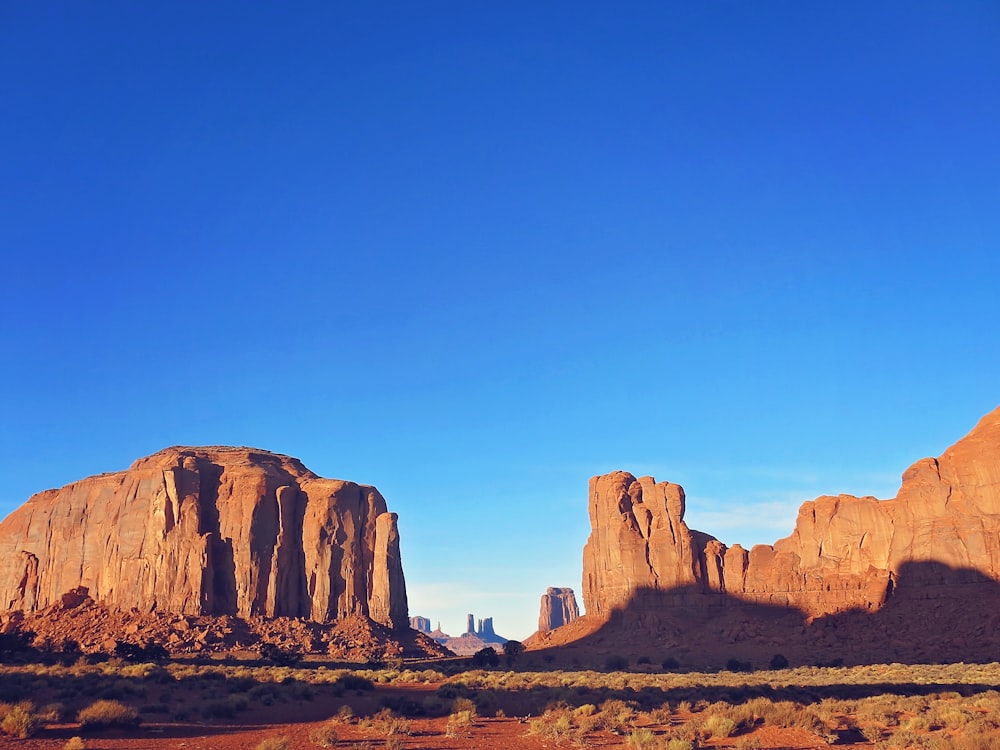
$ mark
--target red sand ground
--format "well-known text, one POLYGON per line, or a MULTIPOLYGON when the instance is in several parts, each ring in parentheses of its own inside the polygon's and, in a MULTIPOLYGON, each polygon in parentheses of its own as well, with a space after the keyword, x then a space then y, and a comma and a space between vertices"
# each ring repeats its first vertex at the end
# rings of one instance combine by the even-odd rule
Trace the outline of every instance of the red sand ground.
MULTIPOLYGON (((137 728, 129 730, 115 729, 84 732, 75 724, 50 725, 30 739, 22 740, 0 737, 0 747, 22 750, 60 750, 72 736, 82 736, 87 750, 163 750, 178 748, 189 750, 253 750, 262 740, 287 736, 289 748, 314 748, 308 734, 315 728, 321 726, 346 703, 359 715, 373 712, 386 696, 405 696, 419 699, 433 693, 440 685, 423 683, 407 686, 378 686, 376 691, 342 696, 318 695, 311 701, 299 701, 266 707, 256 707, 240 714, 234 719, 182 722, 147 720, 137 728)), ((498 750, 538 750, 557 747, 570 748, 577 747, 572 741, 557 742, 528 734, 528 721, 511 716, 502 718, 477 718, 473 727, 459 737, 446 737, 447 717, 410 720, 411 734, 404 737, 403 748, 418 750, 456 750, 474 748, 494 748, 498 750)), ((761 727, 752 734, 767 749, 800 750, 830 747, 827 743, 802 730, 761 727)), ((352 748, 367 740, 375 750, 385 747, 385 736, 354 723, 338 724, 338 748, 352 748)), ((587 735, 588 748, 619 748, 625 746, 625 738, 600 730, 587 735)), ((710 741, 701 747, 732 748, 739 738, 710 741)), ((837 745, 844 748, 871 748, 870 742, 837 745)), ((664 726, 640 725, 659 733, 668 728, 664 726)))

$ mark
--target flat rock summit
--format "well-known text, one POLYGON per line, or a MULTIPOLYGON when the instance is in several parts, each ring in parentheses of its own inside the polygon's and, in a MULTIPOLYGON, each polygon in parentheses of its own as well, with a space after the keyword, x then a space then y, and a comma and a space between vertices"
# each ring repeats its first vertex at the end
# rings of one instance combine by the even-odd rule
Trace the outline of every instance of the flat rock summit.
POLYGON ((408 630, 407 598, 400 556, 396 514, 388 512, 385 500, 375 487, 319 477, 294 458, 246 447, 172 447, 136 461, 125 471, 96 476, 35 495, 0 524, 0 609, 32 613, 83 595, 102 605, 116 609, 197 616, 286 617, 324 623, 361 615, 392 630, 408 630))
POLYGON ((729 546, 709 534, 690 529, 684 521, 686 496, 681 486, 619 471, 591 479, 589 489, 590 535, 583 552, 583 589, 587 615, 580 621, 532 639, 534 648, 587 641, 594 648, 612 648, 616 640, 627 647, 667 649, 717 661, 720 653, 760 658, 769 649, 799 652, 801 661, 884 660, 995 658, 1000 578, 1000 407, 940 457, 920 460, 904 472, 898 496, 889 500, 844 495, 820 497, 801 506, 793 533, 771 545, 729 546))

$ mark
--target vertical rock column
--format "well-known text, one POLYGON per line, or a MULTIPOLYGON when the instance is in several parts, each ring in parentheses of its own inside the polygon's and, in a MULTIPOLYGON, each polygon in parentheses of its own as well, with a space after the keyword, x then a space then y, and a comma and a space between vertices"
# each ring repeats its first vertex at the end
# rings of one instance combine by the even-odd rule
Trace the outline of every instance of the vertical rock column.
POLYGON ((401 561, 397 524, 398 514, 385 512, 379 515, 376 520, 376 526, 372 588, 369 603, 369 616, 374 620, 395 629, 405 629, 409 628, 408 605, 401 561))

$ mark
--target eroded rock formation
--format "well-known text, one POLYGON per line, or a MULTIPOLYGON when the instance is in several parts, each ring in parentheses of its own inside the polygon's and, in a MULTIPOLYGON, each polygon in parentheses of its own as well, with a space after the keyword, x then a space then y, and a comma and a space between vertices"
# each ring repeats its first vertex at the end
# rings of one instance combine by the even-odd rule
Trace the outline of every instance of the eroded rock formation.
POLYGON ((413 616, 409 618, 410 628, 419 632, 427 633, 431 633, 431 622, 428 618, 421 616, 413 616))
POLYGON ((574 621, 579 617, 578 607, 573 589, 566 587, 549 587, 541 599, 538 631, 543 632, 550 631, 574 621))
MULTIPOLYGON (((729 546, 707 534, 690 529, 684 522, 685 496, 681 486, 619 471, 591 479, 589 508, 592 530, 584 550, 584 595, 588 614, 602 619, 625 607, 642 610, 645 600, 657 608, 672 602, 660 594, 675 591, 675 604, 690 605, 698 592, 728 594, 733 600, 796 608, 811 618, 851 610, 878 610, 892 594, 901 570, 908 566, 911 575, 941 577, 937 571, 967 571, 974 580, 1000 582, 1000 412, 999 408, 983 418, 973 431, 937 459, 922 459, 905 472, 897 498, 881 501, 872 497, 824 496, 801 506, 793 533, 771 545, 757 545, 748 551, 737 545, 729 546)), ((931 587, 945 581, 929 580, 921 582, 931 587)))
POLYGON ((33 612, 57 603, 65 593, 84 588, 97 603, 112 607, 192 615, 285 616, 328 622, 351 615, 364 615, 394 629, 407 629, 409 622, 396 519, 375 487, 318 477, 294 458, 249 448, 174 448, 137 460, 128 470, 88 478, 59 489, 38 493, 0 524, 0 609, 33 612))
POLYGON ((495 633, 492 617, 476 619, 473 614, 467 614, 467 631, 460 636, 454 637, 442 632, 439 622, 437 630, 430 634, 431 637, 454 653, 460 655, 471 655, 488 646, 501 646, 509 640, 495 633))

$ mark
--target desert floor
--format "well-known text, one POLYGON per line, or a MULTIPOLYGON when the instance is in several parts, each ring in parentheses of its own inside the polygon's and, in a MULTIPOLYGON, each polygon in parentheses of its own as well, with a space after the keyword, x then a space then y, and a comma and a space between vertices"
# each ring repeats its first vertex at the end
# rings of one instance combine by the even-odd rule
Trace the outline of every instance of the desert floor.
POLYGON ((113 660, 100 665, 0 665, 0 717, 19 704, 38 718, 30 737, 17 738, 17 722, 5 717, 0 724, 0 748, 59 750, 79 736, 86 750, 182 748, 211 750, 334 747, 373 750, 487 748, 665 748, 858 748, 1000 748, 1000 665, 879 665, 845 668, 803 668, 752 672, 684 673, 653 669, 612 672, 522 672, 515 669, 459 670, 453 663, 436 669, 433 663, 398 669, 297 668, 253 665, 127 664, 113 660), (77 715, 96 701, 112 701, 138 713, 140 724, 98 728, 81 726, 77 715))

